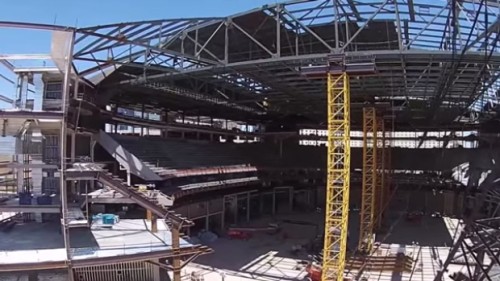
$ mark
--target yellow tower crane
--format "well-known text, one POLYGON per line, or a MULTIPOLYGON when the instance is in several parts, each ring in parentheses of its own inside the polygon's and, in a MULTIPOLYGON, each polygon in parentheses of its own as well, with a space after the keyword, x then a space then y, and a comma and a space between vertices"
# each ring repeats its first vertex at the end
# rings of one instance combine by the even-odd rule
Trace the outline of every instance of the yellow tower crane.
POLYGON ((374 107, 365 107, 363 110, 363 155, 362 188, 360 223, 360 235, 358 245, 358 250, 362 253, 368 254, 372 251, 374 240, 374 232, 381 227, 383 212, 386 206, 388 188, 387 183, 386 168, 388 160, 387 159, 385 128, 383 116, 379 115, 374 107))
POLYGON ((377 173, 378 153, 377 144, 378 140, 377 131, 377 122, 376 111, 374 107, 365 107, 363 110, 363 156, 362 179, 362 192, 361 201, 360 224, 360 232, 358 246, 358 250, 362 253, 367 253, 371 252, 374 240, 373 231, 375 221, 377 189, 377 173))
POLYGON ((325 216, 325 225, 323 255, 321 270, 321 280, 326 281, 334 280, 343 281, 347 250, 350 179, 350 102, 351 98, 350 91, 350 75, 358 76, 375 73, 375 65, 372 57, 359 57, 348 61, 344 54, 333 54, 328 56, 328 64, 324 66, 311 66, 302 69, 302 73, 308 76, 322 77, 327 76, 327 110, 328 132, 326 197, 325 216))
POLYGON ((376 120, 377 132, 377 159, 376 165, 377 171, 376 194, 376 200, 374 209, 375 213, 375 219, 374 230, 379 230, 381 226, 382 222, 382 215, 384 207, 384 195, 386 187, 386 169, 385 165, 386 161, 385 159, 386 155, 386 142, 385 133, 386 135, 384 120, 382 115, 378 115, 376 120))

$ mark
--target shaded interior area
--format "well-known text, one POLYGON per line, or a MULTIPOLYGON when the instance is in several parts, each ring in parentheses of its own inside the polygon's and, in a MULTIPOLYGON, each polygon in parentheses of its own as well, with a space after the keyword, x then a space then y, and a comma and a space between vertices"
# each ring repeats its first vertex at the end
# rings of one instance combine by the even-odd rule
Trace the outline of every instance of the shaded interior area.
POLYGON ((453 241, 450 232, 442 217, 435 218, 428 215, 423 217, 418 221, 409 221, 404 218, 397 220, 395 224, 386 237, 377 237, 379 241, 390 244, 400 244, 411 245, 417 243, 421 246, 438 247, 452 247, 453 241))
MULTIPOLYGON (((21 250, 46 249, 51 249, 64 248, 64 243, 60 223, 56 222, 39 223, 33 222, 31 223, 27 223, 17 224, 9 233, 0 232, 0 249, 8 251, 21 250)), ((89 228, 70 228, 71 246, 75 248, 89 248, 98 247, 97 241, 89 228)))

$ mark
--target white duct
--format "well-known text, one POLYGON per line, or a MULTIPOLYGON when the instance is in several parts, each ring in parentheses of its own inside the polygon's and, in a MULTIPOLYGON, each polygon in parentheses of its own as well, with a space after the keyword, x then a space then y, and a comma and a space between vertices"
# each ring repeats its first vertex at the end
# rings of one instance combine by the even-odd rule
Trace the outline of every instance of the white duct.
POLYGON ((62 73, 64 73, 66 62, 68 58, 73 55, 70 53, 72 41, 73 33, 74 32, 57 30, 52 33, 51 51, 50 55, 56 66, 62 73))

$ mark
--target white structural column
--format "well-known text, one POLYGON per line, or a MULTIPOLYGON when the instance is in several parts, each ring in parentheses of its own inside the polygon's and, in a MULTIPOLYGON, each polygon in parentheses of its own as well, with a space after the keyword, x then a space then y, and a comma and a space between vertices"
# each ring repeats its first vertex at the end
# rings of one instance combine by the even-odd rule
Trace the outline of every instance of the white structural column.
POLYGON ((68 275, 68 280, 73 281, 74 279, 71 260, 71 253, 68 220, 68 204, 66 178, 65 173, 67 160, 66 157, 67 130, 67 126, 66 122, 69 100, 72 66, 72 58, 75 35, 73 31, 69 32, 58 31, 54 31, 53 36, 53 46, 52 53, 55 62, 61 70, 63 70, 64 75, 62 97, 62 104, 61 108, 63 113, 63 119, 61 123, 60 142, 60 186, 62 219, 61 220, 64 243, 67 257, 68 275))

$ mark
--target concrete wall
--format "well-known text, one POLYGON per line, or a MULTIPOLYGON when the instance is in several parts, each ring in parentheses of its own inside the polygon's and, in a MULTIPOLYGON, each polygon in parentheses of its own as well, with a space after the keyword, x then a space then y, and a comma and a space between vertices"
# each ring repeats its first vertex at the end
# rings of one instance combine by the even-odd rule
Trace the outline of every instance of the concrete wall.
POLYGON ((195 219, 219 213, 221 213, 223 208, 223 198, 212 199, 204 202, 185 205, 175 209, 176 212, 190 219, 195 219))

